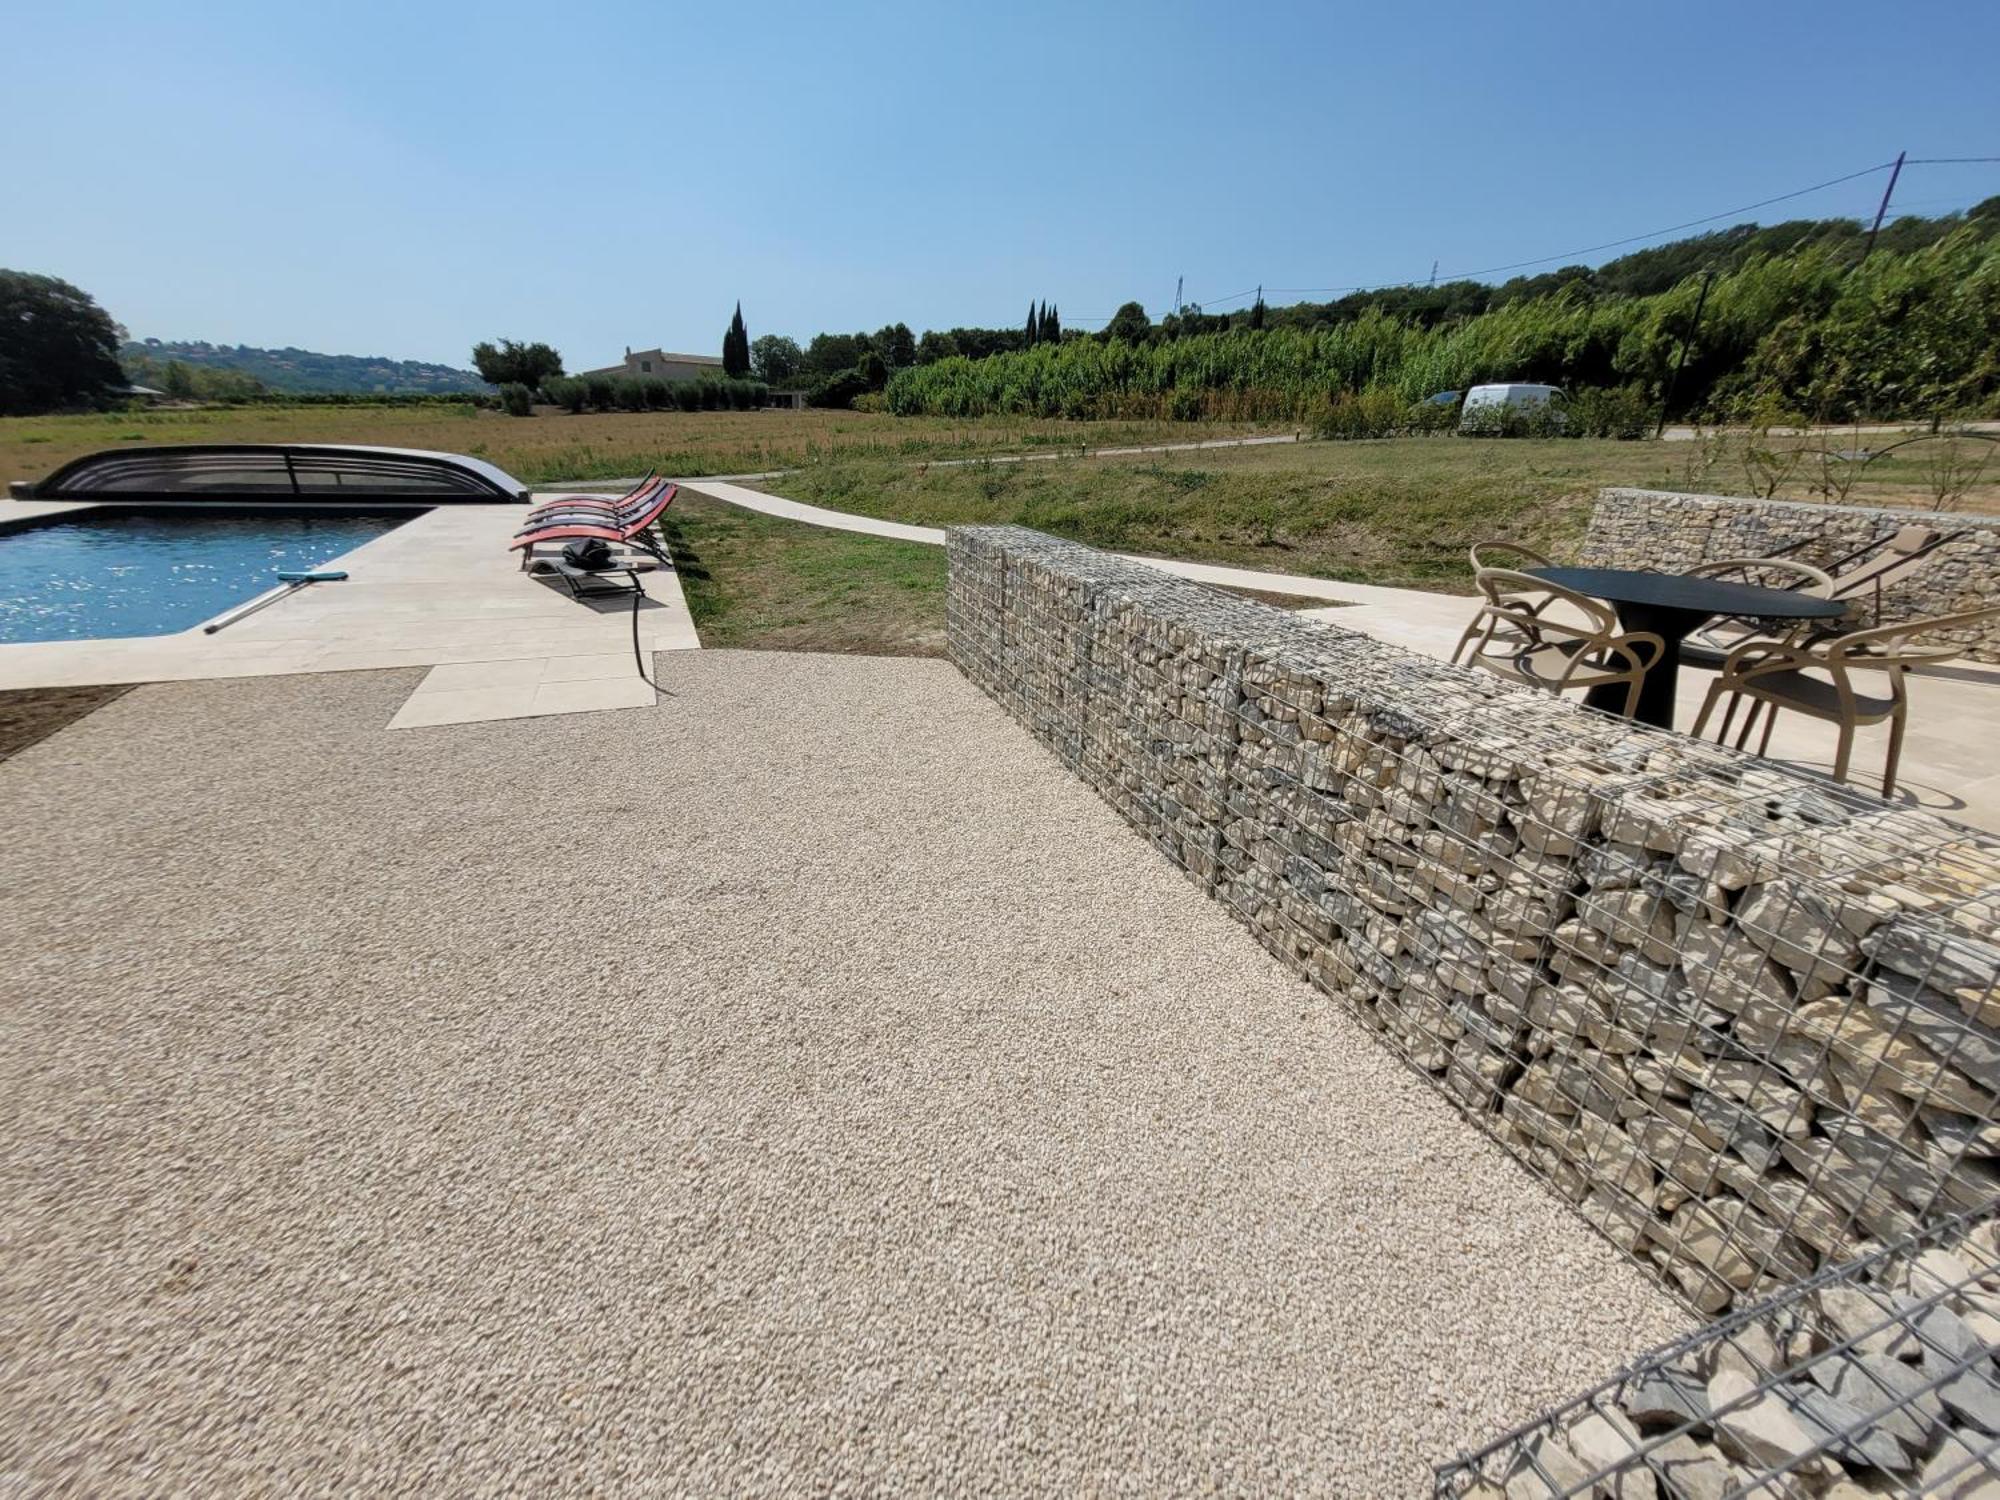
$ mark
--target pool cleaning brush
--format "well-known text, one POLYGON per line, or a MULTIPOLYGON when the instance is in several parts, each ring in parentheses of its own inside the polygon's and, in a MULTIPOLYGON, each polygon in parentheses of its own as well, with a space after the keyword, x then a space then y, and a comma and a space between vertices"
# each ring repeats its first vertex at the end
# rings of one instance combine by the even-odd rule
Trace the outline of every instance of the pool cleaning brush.
POLYGON ((281 580, 277 586, 204 624, 202 628, 205 634, 213 634, 259 610, 280 598, 288 596, 314 582, 345 581, 349 575, 343 570, 305 571, 279 570, 276 576, 281 580))

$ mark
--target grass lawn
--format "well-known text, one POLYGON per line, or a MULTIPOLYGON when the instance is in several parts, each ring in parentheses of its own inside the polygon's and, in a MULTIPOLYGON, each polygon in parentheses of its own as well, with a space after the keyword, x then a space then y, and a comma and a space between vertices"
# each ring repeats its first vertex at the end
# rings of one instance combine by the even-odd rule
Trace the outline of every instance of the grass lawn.
MULTIPOLYGON (((1215 450, 1209 452, 1015 464, 911 465, 842 456, 759 485, 789 498, 917 524, 1014 522, 1102 547, 1369 583, 1469 592, 1465 550, 1475 540, 1504 536, 1560 558, 1574 554, 1599 487, 1615 484, 1744 493, 1749 481, 1695 444, 1597 440, 1489 441, 1426 437, 1215 450)), ((1851 493, 1852 503, 1926 505, 1920 461, 1914 458, 1851 493)), ((1994 464, 1983 487, 1962 509, 2000 502, 2000 463, 1994 464)), ((1805 500, 1815 479, 1801 464, 1799 482, 1785 492, 1805 500)))
POLYGON ((943 656, 946 558, 941 548, 814 527, 747 512, 684 490, 662 525, 704 646, 902 656, 943 656))
POLYGON ((672 412, 571 414, 546 408, 526 419, 468 406, 255 406, 69 416, 0 418, 0 481, 39 478, 73 457, 126 443, 323 442, 400 446, 464 453, 491 461, 528 483, 626 476, 653 468, 680 475, 738 473, 814 464, 845 456, 923 458, 1078 445, 1105 446, 1235 435, 1260 430, 1253 424, 1179 424, 1159 422, 1067 423, 1053 420, 905 418, 840 411, 672 412))
POLYGON ((1668 456, 1659 445, 1571 441, 1483 443, 1441 438, 1311 444, 1133 458, 926 467, 842 458, 759 486, 798 500, 920 524, 1013 522, 1107 548, 1366 582, 1429 587, 1466 588, 1465 548, 1479 537, 1510 536, 1557 555, 1571 550, 1580 536, 1596 489, 1606 483, 1663 483, 1668 456))

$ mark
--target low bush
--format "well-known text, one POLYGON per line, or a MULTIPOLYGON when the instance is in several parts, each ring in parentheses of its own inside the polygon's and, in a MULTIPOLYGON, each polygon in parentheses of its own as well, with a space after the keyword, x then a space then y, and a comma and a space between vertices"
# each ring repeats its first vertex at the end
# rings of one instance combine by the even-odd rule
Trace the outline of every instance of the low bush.
POLYGON ((1646 437, 1658 417, 1658 408, 1647 396, 1643 386, 1633 383, 1613 389, 1585 388, 1571 393, 1568 404, 1568 421, 1564 429, 1566 435, 1574 437, 1597 437, 1630 440, 1646 437))
POLYGON ((646 409, 646 395, 643 383, 633 378, 613 381, 613 399, 618 410, 628 412, 638 412, 646 409))
POLYGON ((1548 438, 1571 434, 1566 406, 1549 402, 1533 406, 1485 405, 1461 411, 1457 431, 1462 435, 1471 437, 1548 438))
POLYGON ((557 377, 544 382, 541 394, 549 404, 561 407, 574 414, 580 414, 584 409, 589 398, 588 386, 584 380, 572 377, 557 377))
POLYGON ((612 377, 601 375, 584 376, 590 406, 603 412, 612 409, 615 403, 615 386, 612 377))
POLYGON ((1334 439, 1361 439, 1391 437, 1404 430, 1409 423, 1410 414, 1394 391, 1374 386, 1358 393, 1343 391, 1335 392, 1313 425, 1317 436, 1334 439))
POLYGON ((528 417, 533 415, 533 393, 527 385, 511 381, 500 388, 500 397, 502 408, 509 416, 528 417))
POLYGON ((681 412, 692 412, 701 408, 701 393, 696 381, 678 381, 673 384, 671 391, 675 405, 681 412))
POLYGON ((808 396, 808 403, 815 407, 837 409, 850 409, 857 398, 870 392, 867 381, 858 371, 848 370, 827 378, 813 387, 808 396))

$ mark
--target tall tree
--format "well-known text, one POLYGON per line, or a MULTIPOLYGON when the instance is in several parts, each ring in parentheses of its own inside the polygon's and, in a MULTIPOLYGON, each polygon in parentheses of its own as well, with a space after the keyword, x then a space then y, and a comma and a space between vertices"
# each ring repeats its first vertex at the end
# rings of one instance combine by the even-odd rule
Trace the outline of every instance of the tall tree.
POLYGON ((1024 330, 1025 343, 1030 346, 1037 342, 1038 334, 1038 312, 1036 304, 1031 300, 1024 330))
POLYGON ((116 356, 121 335, 110 317, 87 294, 68 283, 47 275, 0 270, 0 414, 27 414, 105 402, 127 383, 116 356))
POLYGON ((521 344, 504 338, 497 347, 489 342, 479 343, 472 351, 473 362, 481 378, 495 385, 519 383, 533 390, 549 379, 562 376, 563 368, 561 355, 546 343, 521 344))
POLYGON ((1132 343, 1142 343, 1151 331, 1151 323, 1142 305, 1134 300, 1121 306, 1116 312, 1104 331, 1106 340, 1132 343))
POLYGON ((872 336, 873 347, 891 370, 911 367, 917 363, 917 343, 914 335, 906 323, 899 322, 885 327, 872 336))
POLYGON ((723 341, 722 355, 725 375, 733 379, 747 378, 751 368, 750 342, 739 301, 723 341))
POLYGON ((756 339, 751 347, 751 367, 756 377, 772 386, 783 387, 794 381, 799 374, 804 356, 798 344, 791 338, 779 335, 765 335, 756 339))
POLYGON ((1038 323, 1037 337, 1039 342, 1058 342, 1060 338, 1059 324, 1057 320, 1054 305, 1045 302, 1042 306, 1038 323))

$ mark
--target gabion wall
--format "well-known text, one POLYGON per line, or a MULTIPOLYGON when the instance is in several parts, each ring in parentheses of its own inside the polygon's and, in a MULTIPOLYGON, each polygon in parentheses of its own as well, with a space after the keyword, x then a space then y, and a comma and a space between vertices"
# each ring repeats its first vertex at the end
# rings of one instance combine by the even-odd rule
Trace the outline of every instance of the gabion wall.
POLYGON ((953 530, 946 626, 952 659, 1279 957, 1343 1003, 1602 1230, 1712 1316, 1992 1199, 2000 1187, 2000 841, 1716 746, 1653 730, 1016 527, 953 530))
MULTIPOLYGON (((1906 525, 1926 525, 1941 534, 1966 533, 1930 554, 1910 576, 1882 590, 1882 623, 1974 610, 2000 599, 2000 518, 1914 510, 1834 505, 1611 487, 1600 491, 1581 551, 1582 565, 1682 571, 1703 562, 1786 553, 1808 563, 1825 564, 1906 525)), ((1969 659, 2000 663, 2000 621, 1990 621, 1961 635, 1969 659)), ((1863 597, 1855 628, 1874 623, 1874 596, 1863 597)))
POLYGON ((1857 1262, 1826 1272, 1637 1361, 1617 1377, 1481 1450, 1438 1469, 1438 1500, 1519 1500, 1523 1496, 1736 1497, 1911 1495, 1977 1500, 2000 1490, 2000 1224, 1989 1213, 1937 1226, 1857 1262))

